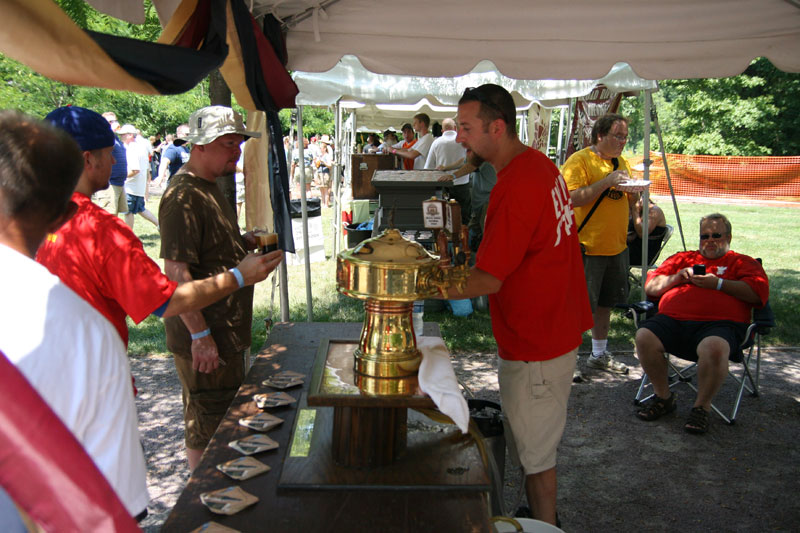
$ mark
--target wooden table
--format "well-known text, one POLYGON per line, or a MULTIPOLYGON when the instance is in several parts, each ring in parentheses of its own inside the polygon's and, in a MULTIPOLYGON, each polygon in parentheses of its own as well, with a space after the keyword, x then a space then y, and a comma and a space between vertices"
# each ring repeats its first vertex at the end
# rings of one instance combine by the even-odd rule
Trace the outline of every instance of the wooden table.
MULTIPOLYGON (((280 480, 292 440, 298 408, 317 410, 318 416, 331 407, 308 408, 304 403, 311 376, 311 367, 322 339, 358 339, 361 323, 282 323, 275 326, 217 431, 163 527, 162 531, 188 532, 211 520, 244 532, 266 531, 291 532, 339 531, 417 532, 422 531, 489 531, 488 476, 480 460, 474 461, 449 475, 461 475, 465 472, 486 478, 485 487, 465 489, 445 484, 428 488, 415 485, 408 471, 436 469, 437 464, 426 464, 426 457, 440 457, 450 451, 455 453, 476 448, 470 437, 448 430, 435 442, 423 443, 433 451, 429 454, 414 450, 409 436, 410 457, 415 466, 399 469, 370 470, 365 477, 350 469, 349 475, 338 475, 335 468, 316 478, 333 478, 327 486, 316 485, 303 488, 281 486, 280 480), (253 456, 271 467, 271 471, 241 482, 230 479, 215 468, 217 464, 239 457, 240 453, 227 446, 228 442, 254 433, 238 424, 238 419, 259 412, 252 399, 252 394, 268 390, 260 383, 268 376, 280 370, 291 370, 306 374, 306 384, 287 391, 300 402, 292 406, 269 410, 286 421, 266 434, 281 444, 278 449, 253 456), (259 497, 259 502, 233 516, 215 515, 200 503, 200 493, 233 485, 239 485, 246 491, 259 497), (366 485, 354 488, 351 477, 379 478, 381 487, 366 485), (391 487, 396 472, 398 479, 391 487)), ((438 325, 426 323, 425 335, 440 335, 438 325)), ((313 441, 330 429, 321 423, 314 430, 313 441)), ((312 462, 309 468, 327 468, 312 462)))

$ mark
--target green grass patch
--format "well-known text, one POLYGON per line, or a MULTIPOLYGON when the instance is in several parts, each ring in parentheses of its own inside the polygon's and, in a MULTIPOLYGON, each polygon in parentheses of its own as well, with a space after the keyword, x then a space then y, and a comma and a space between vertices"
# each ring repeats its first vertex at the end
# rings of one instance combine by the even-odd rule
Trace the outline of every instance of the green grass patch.
MULTIPOLYGON (((733 226, 732 250, 761 258, 771 282, 771 304, 775 312, 778 325, 765 340, 769 345, 800 346, 800 329, 793 318, 800 307, 800 251, 793 243, 800 242, 800 230, 797 223, 800 213, 797 208, 735 205, 717 205, 681 201, 679 208, 688 250, 697 248, 699 217, 718 211, 729 217, 733 226)), ((312 319, 319 322, 362 322, 364 317, 363 302, 338 294, 335 282, 335 260, 332 256, 333 242, 332 209, 322 209, 322 219, 327 261, 311 264, 313 305, 312 319)), ((455 317, 448 311, 425 312, 424 320, 439 323, 446 343, 452 352, 491 352, 496 350, 489 313, 476 311, 469 317, 455 317)), ((255 287, 252 350, 257 353, 263 345, 267 335, 264 319, 271 317, 276 323, 280 318, 279 286, 275 288, 273 299, 272 282, 270 278, 255 287)), ((162 320, 151 316, 137 326, 129 322, 130 330, 129 352, 133 355, 167 353, 162 320)), ((308 320, 304 265, 288 266, 289 306, 290 321, 299 322, 308 320)), ((631 321, 614 311, 608 341, 612 348, 620 350, 632 349, 634 329, 631 321)), ((143 242, 146 252, 163 267, 163 261, 158 259, 160 240, 155 228, 141 218, 137 218, 134 230, 143 242)), ((662 255, 662 259, 683 249, 671 202, 668 198, 656 198, 665 213, 668 222, 677 228, 662 255)), ((159 196, 148 201, 148 209, 157 214, 159 196)), ((589 334, 584 336, 583 350, 589 347, 589 334)), ((639 297, 632 294, 632 300, 639 297)))

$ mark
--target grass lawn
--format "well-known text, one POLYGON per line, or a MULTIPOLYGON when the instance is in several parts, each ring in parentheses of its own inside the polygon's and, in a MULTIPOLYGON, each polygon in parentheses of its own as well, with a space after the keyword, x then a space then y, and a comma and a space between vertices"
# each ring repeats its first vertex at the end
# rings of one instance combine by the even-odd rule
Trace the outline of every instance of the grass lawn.
MULTIPOLYGON (((687 249, 697 249, 698 223, 700 216, 719 211, 730 218, 733 228, 732 250, 762 258, 771 283, 771 304, 775 312, 778 325, 765 339, 769 345, 800 346, 800 328, 794 322, 800 308, 800 249, 794 243, 800 242, 800 228, 797 223, 800 213, 798 208, 730 205, 683 202, 679 206, 687 249)), ((332 256, 333 244, 332 209, 322 209, 322 219, 327 261, 311 264, 314 321, 363 321, 362 302, 337 294, 335 283, 335 260, 332 256)), ((455 317, 448 311, 425 313, 425 320, 439 323, 445 340, 452 352, 494 351, 496 347, 491 331, 489 313, 476 311, 468 318, 455 317)), ((259 351, 267 335, 264 320, 271 316, 277 322, 280 318, 279 287, 275 288, 273 300, 272 277, 255 288, 252 351, 259 351)), ((163 324, 160 319, 150 316, 138 326, 129 321, 130 333, 129 351, 131 355, 166 353, 163 324)), ((290 321, 307 321, 304 265, 288 266, 290 321)), ((609 343, 615 350, 631 350, 634 331, 631 321, 613 312, 609 343)), ((160 240, 155 228, 138 216, 133 229, 143 242, 146 252, 163 267, 163 261, 158 259, 160 240)), ((668 198, 655 198, 666 214, 667 222, 676 227, 675 232, 662 255, 662 259, 683 249, 672 206, 668 198)), ((148 200, 148 209, 157 215, 160 196, 148 200)), ((583 350, 589 347, 588 333, 584 338, 583 350)))

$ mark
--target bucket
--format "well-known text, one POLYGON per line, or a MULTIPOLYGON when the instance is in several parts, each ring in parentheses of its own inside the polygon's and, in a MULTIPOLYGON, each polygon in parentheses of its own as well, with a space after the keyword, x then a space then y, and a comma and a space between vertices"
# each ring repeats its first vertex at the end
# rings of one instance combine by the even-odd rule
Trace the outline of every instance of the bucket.
POLYGON ((486 452, 493 458, 497 468, 495 471, 490 463, 490 474, 493 489, 491 498, 493 515, 504 515, 504 507, 502 490, 504 485, 505 457, 506 445, 505 441, 501 407, 498 403, 489 400, 473 399, 467 399, 471 419, 476 425, 483 436, 486 452))
POLYGON ((345 226, 345 228, 347 231, 347 245, 349 249, 354 247, 363 241, 371 237, 372 230, 362 230, 354 229, 359 226, 356 224, 345 226))

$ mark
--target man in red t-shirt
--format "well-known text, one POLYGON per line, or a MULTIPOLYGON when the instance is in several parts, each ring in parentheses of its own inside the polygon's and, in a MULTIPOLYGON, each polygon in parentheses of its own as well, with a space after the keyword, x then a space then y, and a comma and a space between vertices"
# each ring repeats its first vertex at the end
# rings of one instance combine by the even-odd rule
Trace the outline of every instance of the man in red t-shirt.
POLYGON ((514 444, 526 475, 526 493, 534 518, 555 524, 556 520, 556 450, 566 424, 566 412, 578 347, 582 341, 582 333, 593 325, 569 191, 558 170, 545 155, 523 144, 515 134, 516 112, 512 96, 501 86, 488 84, 464 92, 458 107, 459 132, 456 140, 466 148, 468 161, 477 167, 485 160, 497 170, 497 182, 489 199, 483 239, 463 292, 451 289, 447 297, 460 299, 489 294, 493 330, 498 346, 501 401, 513 435, 507 442, 514 444))
POLYGON ((652 421, 676 410, 676 396, 669 388, 665 351, 698 362, 698 393, 685 428, 690 434, 707 432, 711 404, 727 375, 729 358, 740 361, 739 347, 743 341, 753 308, 765 306, 769 293, 768 279, 760 263, 749 256, 730 251, 732 225, 724 215, 716 213, 700 218, 700 250, 676 253, 648 276, 645 291, 649 298, 660 298, 658 314, 643 323, 636 334, 636 350, 643 368, 653 385, 656 396, 636 414, 641 420, 652 421))
MULTIPOLYGON (((114 135, 108 122, 96 112, 76 106, 56 108, 45 120, 73 136, 83 153, 84 169, 71 200, 78 206, 76 214, 53 234, 49 234, 38 250, 36 259, 109 320, 118 332, 126 347, 128 342, 127 315, 137 324, 151 314, 161 317, 176 316, 188 311, 199 310, 238 290, 241 284, 231 270, 208 278, 179 284, 162 273, 158 265, 145 254, 141 241, 122 220, 91 202, 91 194, 108 188, 113 156, 114 135)), ((263 255, 250 254, 237 267, 246 285, 251 285, 266 278, 283 257, 281 251, 263 255)), ((205 373, 213 370, 201 368, 205 373)))

